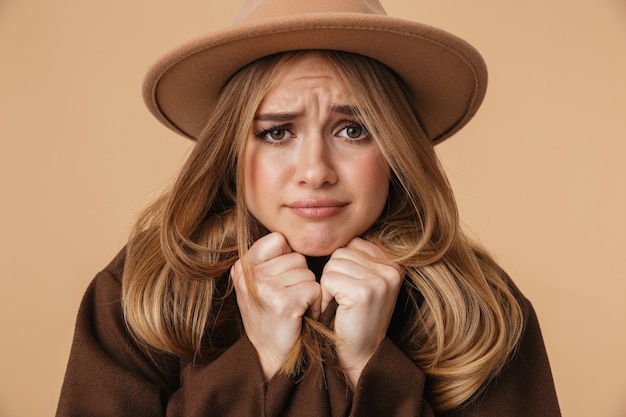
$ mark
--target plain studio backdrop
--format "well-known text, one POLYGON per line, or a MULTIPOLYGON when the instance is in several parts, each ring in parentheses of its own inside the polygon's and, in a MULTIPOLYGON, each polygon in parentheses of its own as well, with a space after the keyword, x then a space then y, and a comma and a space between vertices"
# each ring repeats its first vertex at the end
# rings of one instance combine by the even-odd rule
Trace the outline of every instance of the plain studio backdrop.
MULTIPOLYGON (((539 315, 564 417, 626 417, 626 111, 626 2, 622 0, 473 0, 382 0, 389 14, 435 25, 467 39, 485 56, 490 72, 490 86, 482 109, 464 130, 437 148, 454 187, 464 226, 492 252, 534 304, 539 315)), ((169 183, 192 145, 160 125, 145 109, 139 92, 143 74, 153 60, 169 48, 196 35, 229 25, 243 1, 159 0, 0 0, 0 280, 0 417, 45 416, 54 413, 69 352, 78 305, 90 280, 123 246, 136 214, 169 183)))

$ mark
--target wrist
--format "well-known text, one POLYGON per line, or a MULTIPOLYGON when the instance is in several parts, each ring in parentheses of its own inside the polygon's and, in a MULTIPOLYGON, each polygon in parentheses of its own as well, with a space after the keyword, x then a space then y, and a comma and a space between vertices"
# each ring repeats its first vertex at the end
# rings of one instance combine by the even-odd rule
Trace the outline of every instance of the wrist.
POLYGON ((373 354, 364 356, 351 354, 344 354, 338 353, 339 363, 348 381, 354 389, 357 385, 361 375, 364 369, 369 362, 373 354))
POLYGON ((260 362, 264 377, 268 380, 272 378, 278 371, 281 367, 282 361, 278 360, 274 355, 268 354, 263 354, 257 350, 257 354, 260 362))

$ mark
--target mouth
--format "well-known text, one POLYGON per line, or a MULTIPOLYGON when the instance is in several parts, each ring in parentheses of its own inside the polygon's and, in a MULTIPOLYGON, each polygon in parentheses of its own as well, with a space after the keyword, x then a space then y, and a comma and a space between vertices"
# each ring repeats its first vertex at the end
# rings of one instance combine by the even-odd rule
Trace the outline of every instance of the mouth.
POLYGON ((295 201, 285 205, 294 213, 300 216, 310 218, 322 218, 335 216, 341 212, 348 204, 348 203, 332 199, 306 199, 295 201))

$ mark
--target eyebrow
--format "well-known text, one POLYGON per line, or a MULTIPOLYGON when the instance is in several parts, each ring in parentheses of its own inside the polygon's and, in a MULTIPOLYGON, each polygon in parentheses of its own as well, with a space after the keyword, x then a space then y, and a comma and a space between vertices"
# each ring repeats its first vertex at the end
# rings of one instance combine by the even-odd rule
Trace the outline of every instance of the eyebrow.
POLYGON ((302 116, 304 114, 300 112, 278 112, 276 113, 268 113, 256 115, 254 118, 255 121, 269 121, 282 122, 292 120, 302 116))
POLYGON ((343 114, 349 116, 359 117, 360 116, 360 112, 356 107, 349 105, 331 105, 328 111, 343 114))
MULTIPOLYGON (((292 120, 303 116, 303 112, 277 112, 273 113, 265 113, 256 115, 254 118, 255 121, 263 121, 284 122, 292 120)), ((360 116, 359 110, 353 106, 347 105, 332 105, 328 108, 330 112, 343 114, 349 116, 357 117, 360 116)))

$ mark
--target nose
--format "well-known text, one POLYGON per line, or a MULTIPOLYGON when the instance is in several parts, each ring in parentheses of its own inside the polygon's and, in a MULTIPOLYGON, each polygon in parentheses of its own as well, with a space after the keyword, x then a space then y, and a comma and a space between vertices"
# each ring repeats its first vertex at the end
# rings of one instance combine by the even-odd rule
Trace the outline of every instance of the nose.
POLYGON ((334 160, 332 152, 332 146, 327 142, 322 134, 307 137, 301 142, 296 171, 297 179, 299 183, 316 189, 327 185, 331 185, 336 183, 338 179, 337 173, 335 169, 334 160))

